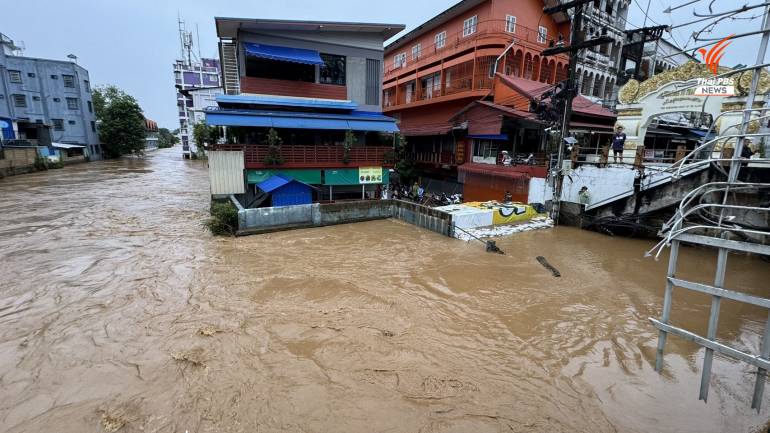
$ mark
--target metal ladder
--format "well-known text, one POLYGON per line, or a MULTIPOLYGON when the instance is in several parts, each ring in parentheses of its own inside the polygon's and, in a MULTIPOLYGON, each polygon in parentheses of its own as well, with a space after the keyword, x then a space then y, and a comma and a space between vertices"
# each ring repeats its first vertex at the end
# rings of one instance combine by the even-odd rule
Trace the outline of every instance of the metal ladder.
POLYGON ((219 44, 220 48, 220 54, 222 62, 222 69, 223 83, 225 94, 232 95, 236 95, 240 94, 240 81, 238 69, 237 51, 237 43, 234 41, 229 41, 221 40, 219 44))

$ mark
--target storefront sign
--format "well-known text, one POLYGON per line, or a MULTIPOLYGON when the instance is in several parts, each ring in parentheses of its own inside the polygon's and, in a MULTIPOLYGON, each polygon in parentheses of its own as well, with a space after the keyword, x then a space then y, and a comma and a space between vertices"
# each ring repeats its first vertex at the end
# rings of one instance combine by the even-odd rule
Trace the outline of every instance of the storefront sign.
POLYGON ((382 167, 359 167, 359 177, 358 179, 360 184, 378 184, 383 182, 382 174, 382 167))

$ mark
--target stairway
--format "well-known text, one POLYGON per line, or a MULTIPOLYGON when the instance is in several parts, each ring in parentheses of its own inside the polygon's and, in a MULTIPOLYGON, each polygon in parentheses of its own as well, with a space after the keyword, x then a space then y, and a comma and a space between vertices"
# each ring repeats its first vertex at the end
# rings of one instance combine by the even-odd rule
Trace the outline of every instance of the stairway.
POLYGON ((220 57, 222 61, 222 70, 223 82, 225 94, 232 95, 236 95, 240 94, 240 85, 237 54, 237 42, 233 41, 220 41, 219 45, 220 51, 220 57))

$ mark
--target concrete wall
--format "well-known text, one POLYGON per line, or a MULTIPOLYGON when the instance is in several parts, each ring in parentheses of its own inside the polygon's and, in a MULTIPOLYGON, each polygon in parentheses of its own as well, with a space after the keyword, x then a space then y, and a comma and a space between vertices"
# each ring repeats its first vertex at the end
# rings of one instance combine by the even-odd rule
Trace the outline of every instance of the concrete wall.
POLYGON ((0 160, 0 177, 9 176, 34 171, 34 163, 37 156, 38 155, 36 147, 31 147, 27 148, 4 148, 0 160))
MULTIPOLYGON (((242 76, 246 70, 245 57, 242 42, 267 44, 315 50, 321 53, 346 56, 346 76, 347 98, 359 104, 358 110, 365 111, 382 112, 381 104, 367 105, 365 97, 366 93, 366 59, 376 59, 382 66, 383 54, 383 43, 381 35, 368 33, 332 32, 274 32, 268 35, 256 33, 240 33, 239 40, 238 54, 239 58, 239 70, 242 76)), ((380 72, 380 79, 376 81, 378 99, 382 96, 382 72, 380 72)))
POLYGON ((5 63, 0 65, 0 93, 4 100, 0 107, 0 116, 27 119, 33 123, 38 121, 51 126, 52 141, 85 145, 87 153, 91 159, 100 159, 101 155, 97 133, 94 129, 96 120, 93 108, 88 106, 91 101, 90 78, 87 70, 73 62, 13 56, 6 56, 0 60, 5 63), (26 96, 27 107, 15 107, 13 99, 13 94, 21 94, 26 96), (10 83, 8 70, 21 71, 21 83, 10 83), (70 75, 74 77, 74 87, 65 87, 62 75, 70 75), (63 119, 63 130, 53 130, 53 119, 63 119), (68 109, 67 98, 75 98, 78 102, 78 109, 68 109))
POLYGON ((362 201, 304 205, 239 210, 239 235, 263 233, 273 231, 324 226, 365 221, 378 219, 395 218, 447 236, 451 236, 452 216, 448 213, 440 211, 414 203, 397 200, 369 200, 362 201))

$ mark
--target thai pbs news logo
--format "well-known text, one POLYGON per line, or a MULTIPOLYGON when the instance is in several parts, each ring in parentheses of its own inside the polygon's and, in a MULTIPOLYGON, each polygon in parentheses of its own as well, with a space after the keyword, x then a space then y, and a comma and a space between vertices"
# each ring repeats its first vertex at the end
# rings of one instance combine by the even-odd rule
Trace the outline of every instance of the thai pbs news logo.
POLYGON ((704 61, 715 77, 711 78, 698 78, 698 86, 695 90, 694 96, 734 96, 734 78, 721 77, 717 78, 718 73, 719 63, 724 55, 724 49, 732 42, 728 40, 735 35, 731 35, 718 42, 708 50, 701 48, 698 50, 704 61))

